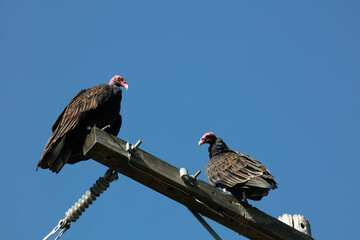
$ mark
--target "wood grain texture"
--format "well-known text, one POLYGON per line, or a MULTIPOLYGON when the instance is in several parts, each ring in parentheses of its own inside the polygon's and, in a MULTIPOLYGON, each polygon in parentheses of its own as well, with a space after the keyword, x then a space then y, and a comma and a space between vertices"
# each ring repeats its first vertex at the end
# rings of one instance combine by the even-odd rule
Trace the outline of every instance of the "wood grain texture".
POLYGON ((154 190, 184 205, 193 211, 201 214, 221 224, 250 239, 268 240, 273 239, 285 240, 295 239, 299 240, 312 238, 296 230, 246 203, 240 202, 230 195, 200 180, 199 179, 197 187, 185 184, 179 175, 179 169, 165 162, 146 152, 139 149, 137 150, 138 156, 134 157, 129 161, 127 156, 126 147, 126 142, 97 128, 92 128, 85 142, 83 150, 85 155, 108 167, 113 169, 154 190))

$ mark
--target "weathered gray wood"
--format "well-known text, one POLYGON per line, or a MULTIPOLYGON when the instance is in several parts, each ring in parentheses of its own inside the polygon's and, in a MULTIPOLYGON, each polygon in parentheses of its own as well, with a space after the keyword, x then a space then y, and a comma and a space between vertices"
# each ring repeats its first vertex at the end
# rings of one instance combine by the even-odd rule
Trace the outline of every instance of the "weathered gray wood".
POLYGON ((179 175, 179 169, 157 158, 146 152, 139 149, 137 158, 134 156, 130 162, 128 159, 126 149, 126 142, 97 128, 92 128, 90 133, 87 137, 84 147, 84 154, 102 164, 119 172, 164 195, 184 205, 193 211, 201 214, 221 224, 250 239, 257 239, 261 240, 276 239, 286 240, 295 239, 299 240, 312 238, 296 230, 246 203, 240 202, 233 197, 210 185, 200 180, 197 186, 191 186, 184 183, 179 175))
POLYGON ((284 214, 278 218, 281 221, 303 233, 309 235, 307 236, 311 236, 311 228, 308 219, 301 215, 296 214, 292 216, 293 215, 288 214, 284 214))

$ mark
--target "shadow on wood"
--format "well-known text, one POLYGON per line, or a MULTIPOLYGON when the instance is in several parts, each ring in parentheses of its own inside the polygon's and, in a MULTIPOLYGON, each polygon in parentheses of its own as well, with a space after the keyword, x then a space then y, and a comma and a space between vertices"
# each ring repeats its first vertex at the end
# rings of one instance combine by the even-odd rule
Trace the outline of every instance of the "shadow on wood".
POLYGON ((312 238, 296 230, 246 203, 242 202, 214 187, 200 180, 198 182, 197 186, 193 186, 185 184, 179 175, 179 169, 165 162, 146 152, 139 149, 137 151, 137 156, 133 156, 129 162, 126 149, 126 142, 97 128, 92 128, 90 133, 87 137, 83 150, 85 155, 108 167, 113 169, 154 190, 184 205, 193 211, 201 214, 221 224, 250 239, 276 239, 287 240, 294 239, 299 240, 312 238))

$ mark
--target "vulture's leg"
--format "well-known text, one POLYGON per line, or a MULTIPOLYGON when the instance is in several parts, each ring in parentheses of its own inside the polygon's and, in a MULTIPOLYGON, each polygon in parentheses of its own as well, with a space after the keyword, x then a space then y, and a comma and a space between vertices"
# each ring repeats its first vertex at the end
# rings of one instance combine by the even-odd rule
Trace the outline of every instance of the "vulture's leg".
POLYGON ((243 189, 242 194, 244 200, 242 200, 246 203, 248 203, 245 190, 244 191, 243 189))

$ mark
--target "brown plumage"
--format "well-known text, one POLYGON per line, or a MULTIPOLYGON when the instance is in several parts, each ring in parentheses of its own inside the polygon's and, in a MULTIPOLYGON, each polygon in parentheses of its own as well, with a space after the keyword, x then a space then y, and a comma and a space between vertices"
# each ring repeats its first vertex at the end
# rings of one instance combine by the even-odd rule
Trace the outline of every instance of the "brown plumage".
POLYGON ((117 135, 120 129, 122 122, 121 114, 119 114, 122 95, 121 86, 128 88, 126 81, 121 77, 117 75, 111 79, 109 84, 101 84, 81 91, 73 98, 60 115, 54 124, 52 128, 53 133, 46 145, 42 156, 38 164, 36 169, 41 168, 46 169, 48 168, 52 171, 58 173, 66 163, 73 164, 80 161, 89 159, 83 155, 82 147, 90 127, 96 126, 100 128, 110 125, 107 131, 113 135, 117 135))
POLYGON ((251 157, 240 152, 230 150, 221 138, 217 138, 213 133, 209 132, 204 135, 199 142, 199 146, 205 143, 210 143, 209 150, 209 157, 210 159, 205 170, 207 178, 212 185, 217 187, 224 188, 233 194, 235 198, 240 200, 242 199, 261 200, 263 196, 267 196, 270 189, 277 189, 277 184, 267 168, 258 161, 251 157))

